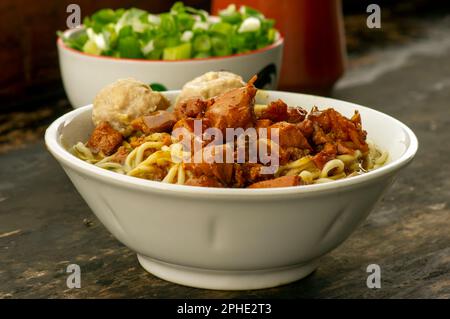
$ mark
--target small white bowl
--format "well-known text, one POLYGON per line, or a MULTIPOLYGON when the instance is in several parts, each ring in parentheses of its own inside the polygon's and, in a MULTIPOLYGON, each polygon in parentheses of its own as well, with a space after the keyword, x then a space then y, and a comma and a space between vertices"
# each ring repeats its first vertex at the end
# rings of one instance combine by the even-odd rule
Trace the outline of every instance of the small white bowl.
MULTIPOLYGON (((280 98, 290 105, 299 105, 309 109, 313 106, 332 107, 347 116, 351 116, 356 109, 361 113, 364 128, 373 142, 389 152, 389 162, 384 166, 365 174, 324 184, 270 189, 242 189, 206 188, 168 184, 126 176, 102 169, 78 159, 67 151, 67 147, 79 141, 86 141, 93 127, 91 120, 92 105, 80 108, 64 115, 55 121, 46 131, 45 139, 48 149, 60 163, 82 196, 99 219, 116 238, 138 254, 139 261, 146 270, 161 278, 184 285, 202 288, 229 290, 258 289, 272 287, 292 282, 307 276, 318 266, 320 258, 343 242, 367 216, 389 186, 395 175, 411 161, 418 148, 417 138, 407 126, 386 114, 358 105, 333 99, 285 92, 268 91, 259 97, 268 101, 280 98)), ((178 92, 166 92, 166 96, 173 101, 178 92)))
MULTIPOLYGON (((68 47, 58 38, 57 43, 59 62, 64 87, 70 102, 74 108, 92 103, 96 94, 105 86, 120 78, 132 77, 149 84, 161 84, 168 90, 181 89, 186 82, 209 71, 217 71, 224 70, 239 74, 247 81, 254 75, 263 73, 264 89, 277 89, 282 60, 284 42, 282 38, 275 43, 264 48, 247 53, 220 57, 171 61, 159 60, 130 59, 99 56, 84 53, 68 47)), ((65 36, 70 36, 76 32, 81 32, 80 28, 65 31, 65 36)))

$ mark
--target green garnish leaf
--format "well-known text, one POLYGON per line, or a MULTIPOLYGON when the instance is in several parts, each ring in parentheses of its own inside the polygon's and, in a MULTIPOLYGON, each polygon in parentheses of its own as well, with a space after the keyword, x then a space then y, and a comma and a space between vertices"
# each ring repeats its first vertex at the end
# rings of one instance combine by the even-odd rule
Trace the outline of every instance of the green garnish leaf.
POLYGON ((118 42, 118 50, 121 58, 142 58, 143 56, 141 51, 141 47, 139 41, 135 38, 131 36, 127 36, 127 37, 120 38, 118 42))
POLYGON ((163 60, 172 60, 189 59, 191 56, 191 43, 188 42, 175 47, 169 47, 163 50, 163 60))
POLYGON ((211 42, 210 37, 206 34, 198 34, 194 39, 193 45, 194 51, 199 52, 209 52, 211 49, 211 42))
POLYGON ((234 4, 220 11, 218 19, 210 19, 209 14, 205 11, 186 6, 178 0, 172 7, 169 12, 158 14, 152 14, 144 10, 135 8, 114 10, 107 8, 98 11, 83 20, 84 30, 72 34, 68 37, 58 34, 66 45, 74 49, 92 54, 126 58, 163 59, 171 60, 176 59, 203 58, 213 56, 222 56, 251 51, 271 44, 276 40, 278 31, 274 28, 275 23, 274 19, 267 19, 261 12, 247 6, 237 8, 234 4))

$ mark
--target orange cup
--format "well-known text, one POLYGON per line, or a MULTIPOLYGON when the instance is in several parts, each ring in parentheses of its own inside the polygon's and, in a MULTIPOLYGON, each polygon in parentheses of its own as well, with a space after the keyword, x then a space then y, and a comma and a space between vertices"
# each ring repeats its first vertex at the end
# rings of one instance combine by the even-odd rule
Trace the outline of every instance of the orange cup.
POLYGON ((323 94, 328 94, 337 80, 341 77, 345 69, 346 59, 345 40, 343 22, 341 0, 335 0, 318 1, 302 0, 212 0, 212 7, 213 14, 233 3, 238 6, 247 5, 261 11, 266 17, 275 19, 277 27, 285 39, 284 55, 279 88, 283 90, 323 94))

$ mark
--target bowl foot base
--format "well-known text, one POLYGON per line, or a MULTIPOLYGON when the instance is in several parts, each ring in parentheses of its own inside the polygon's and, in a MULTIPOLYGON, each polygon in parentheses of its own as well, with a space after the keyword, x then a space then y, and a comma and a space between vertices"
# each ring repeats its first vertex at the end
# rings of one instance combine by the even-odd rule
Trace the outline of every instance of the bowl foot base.
POLYGON ((317 268, 318 262, 314 261, 309 263, 297 265, 290 267, 269 269, 252 271, 223 271, 188 267, 164 262, 140 255, 137 255, 139 262, 144 269, 154 275, 162 279, 182 285, 198 288, 221 290, 240 290, 261 289, 274 287, 290 283, 296 281, 305 277, 311 273, 317 268))

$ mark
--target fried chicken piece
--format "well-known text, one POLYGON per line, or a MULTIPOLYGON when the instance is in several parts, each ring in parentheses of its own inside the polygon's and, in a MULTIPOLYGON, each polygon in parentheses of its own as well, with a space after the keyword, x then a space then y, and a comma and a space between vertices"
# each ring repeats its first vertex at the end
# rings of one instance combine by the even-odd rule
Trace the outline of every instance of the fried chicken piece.
POLYGON ((368 146, 365 140, 366 138, 366 133, 361 126, 361 118, 357 111, 351 119, 348 119, 335 110, 330 108, 320 112, 315 106, 308 117, 314 124, 314 128, 313 139, 316 144, 321 144, 341 141, 342 142, 352 142, 355 150, 358 149, 364 153, 368 151, 368 146))
POLYGON ((325 144, 325 143, 333 141, 331 137, 327 136, 324 131, 320 126, 318 123, 313 123, 313 130, 312 139, 314 143, 314 144, 319 145, 325 144))
POLYGON ((263 174, 262 171, 263 165, 259 163, 250 163, 246 162, 248 163, 235 164, 234 170, 233 183, 233 187, 242 188, 254 183, 265 180, 273 178, 274 174, 263 174))
POLYGON ((258 131, 261 128, 267 128, 271 126, 272 125, 272 121, 268 119, 258 119, 255 124, 255 127, 258 131))
POLYGON ((355 146, 353 142, 339 141, 336 143, 338 155, 339 154, 348 154, 352 155, 354 154, 355 146))
POLYGON ((203 187, 214 187, 218 188, 223 187, 225 186, 219 182, 216 178, 208 176, 203 175, 199 177, 192 177, 188 179, 185 183, 185 185, 203 187))
POLYGON ((288 115, 287 122, 292 123, 299 123, 303 121, 305 119, 307 112, 306 110, 300 107, 289 107, 287 111, 288 115))
POLYGON ((225 128, 241 128, 245 129, 253 126, 255 121, 254 108, 254 100, 257 90, 250 81, 245 87, 234 89, 216 97, 213 104, 208 107, 204 117, 209 119, 212 127, 216 127, 225 133, 225 128))
POLYGON ((178 120, 186 118, 199 118, 203 117, 204 113, 208 106, 212 105, 214 103, 214 99, 203 100, 201 97, 195 97, 184 100, 177 103, 174 109, 174 114, 178 120))
POLYGON ((259 119, 268 119, 275 122, 285 121, 291 123, 298 123, 304 120, 306 116, 307 112, 303 108, 299 107, 288 107, 288 105, 280 99, 271 102, 265 109, 263 109, 259 119))
POLYGON ((123 140, 122 134, 116 130, 107 122, 100 122, 95 128, 90 137, 86 145, 91 149, 92 152, 97 153, 101 152, 107 156, 113 154, 121 144, 123 140))
POLYGON ((295 175, 296 176, 284 176, 273 179, 258 182, 250 185, 248 188, 269 188, 286 187, 297 186, 301 184, 301 179, 299 176, 295 175))
POLYGON ((269 127, 269 136, 272 136, 272 129, 279 129, 279 144, 281 148, 288 147, 294 147, 304 149, 313 150, 308 141, 302 133, 300 129, 294 124, 289 123, 285 122, 279 122, 274 124, 269 127))
POLYGON ((314 131, 314 126, 312 121, 308 119, 304 119, 303 121, 297 124, 297 126, 305 137, 309 139, 312 135, 314 131))
POLYGON ((319 169, 322 169, 327 162, 335 158, 337 154, 337 148, 335 144, 333 143, 326 143, 321 151, 315 155, 312 159, 313 161, 319 169))
POLYGON ((286 103, 284 103, 281 99, 277 99, 279 100, 273 101, 262 111, 260 117, 259 115, 259 119, 267 119, 272 121, 273 122, 287 121, 288 117, 288 107, 286 103))
POLYGON ((111 159, 111 162, 122 164, 125 162, 126 158, 130 152, 125 146, 120 146, 116 152, 113 155, 111 159))
POLYGON ((288 163, 289 162, 294 161, 309 154, 310 154, 310 150, 298 148, 296 147, 288 147, 284 148, 280 148, 279 155, 279 163, 280 165, 284 165, 288 163))
POLYGON ((157 111, 148 115, 142 116, 132 121, 131 125, 134 130, 143 132, 145 134, 168 132, 170 132, 175 124, 176 123, 176 119, 175 115, 171 112, 165 111, 157 111))
POLYGON ((197 148, 201 148, 205 146, 207 142, 203 137, 203 134, 209 126, 209 120, 203 119, 184 118, 176 122, 174 126, 172 131, 172 135, 180 141, 184 146, 186 151, 190 150, 192 154, 197 148), (195 123, 200 123, 201 128, 196 136, 197 132, 195 132, 195 123))
POLYGON ((225 144, 220 145, 208 145, 193 155, 191 163, 185 163, 183 164, 186 171, 189 171, 192 176, 196 177, 205 176, 214 178, 224 185, 227 186, 231 185, 233 176, 234 161, 228 162, 227 159, 227 152, 232 154, 234 160, 234 150, 229 146, 225 144), (221 152, 221 161, 218 156, 221 152))
MULTIPOLYGON (((128 140, 128 142, 133 149, 138 147, 144 143, 147 142, 147 136, 143 135, 139 136, 131 136, 128 140)), ((164 143, 162 144, 168 146, 173 143, 172 142, 171 135, 168 133, 161 133, 161 141, 164 143)))

